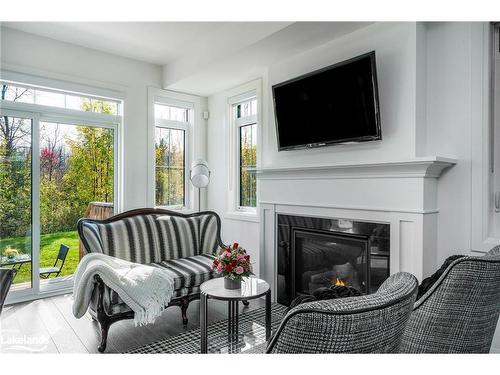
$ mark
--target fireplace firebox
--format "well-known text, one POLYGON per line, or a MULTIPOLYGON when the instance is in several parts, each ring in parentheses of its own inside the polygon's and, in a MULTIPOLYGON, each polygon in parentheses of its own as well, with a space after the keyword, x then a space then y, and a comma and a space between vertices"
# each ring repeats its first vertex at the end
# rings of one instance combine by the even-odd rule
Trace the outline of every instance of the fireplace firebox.
POLYGON ((389 224, 371 223, 340 219, 330 219, 283 215, 278 215, 278 273, 277 296, 278 302, 287 305, 297 296, 312 294, 316 289, 338 285, 350 286, 365 294, 373 293, 389 275, 389 224))

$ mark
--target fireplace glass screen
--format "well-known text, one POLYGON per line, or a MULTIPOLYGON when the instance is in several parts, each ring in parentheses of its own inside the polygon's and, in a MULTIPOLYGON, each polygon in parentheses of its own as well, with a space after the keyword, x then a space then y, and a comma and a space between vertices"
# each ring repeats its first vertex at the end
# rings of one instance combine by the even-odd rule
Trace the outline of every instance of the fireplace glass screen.
POLYGON ((309 295, 321 288, 328 288, 335 285, 340 285, 353 287, 363 294, 369 294, 376 291, 389 275, 390 254, 389 247, 389 224, 361 222, 342 219, 331 219, 284 215, 278 215, 277 268, 277 301, 288 306, 294 298, 301 295, 309 295))
POLYGON ((334 234, 305 230, 294 230, 292 244, 294 251, 294 267, 295 271, 294 284, 295 295, 310 294, 319 288, 335 285, 345 285, 353 287, 363 293, 367 292, 368 254, 368 239, 364 236, 334 234))

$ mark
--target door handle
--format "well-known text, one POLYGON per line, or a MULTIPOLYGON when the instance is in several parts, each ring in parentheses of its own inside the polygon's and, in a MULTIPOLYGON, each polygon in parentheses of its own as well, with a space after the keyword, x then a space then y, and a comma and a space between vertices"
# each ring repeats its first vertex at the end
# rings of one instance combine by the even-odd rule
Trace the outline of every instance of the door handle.
POLYGON ((500 191, 498 191, 494 193, 494 206, 495 212, 500 212, 500 191))

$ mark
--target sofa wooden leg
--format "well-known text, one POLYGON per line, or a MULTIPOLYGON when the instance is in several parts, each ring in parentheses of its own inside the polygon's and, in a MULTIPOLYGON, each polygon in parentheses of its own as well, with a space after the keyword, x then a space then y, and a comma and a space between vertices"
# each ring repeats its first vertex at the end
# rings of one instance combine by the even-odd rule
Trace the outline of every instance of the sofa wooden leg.
POLYGON ((100 277, 96 274, 95 279, 98 285, 99 296, 98 297, 97 309, 96 310, 97 320, 100 326, 101 334, 101 340, 98 350, 101 354, 105 351, 107 343, 107 339, 109 328, 111 324, 110 318, 107 315, 104 310, 104 283, 100 277))
POLYGON ((101 332, 101 341, 99 347, 98 345, 98 350, 101 354, 102 353, 105 351, 107 344, 107 338, 109 329, 109 325, 110 326, 108 322, 100 322, 101 332))
POLYGON ((247 300, 243 300, 242 302, 244 306, 249 306, 250 302, 247 300))
POLYGON ((182 317, 183 325, 187 325, 188 323, 187 313, 187 309, 189 304, 189 298, 185 297, 187 298, 182 298, 180 302, 180 305, 182 317))

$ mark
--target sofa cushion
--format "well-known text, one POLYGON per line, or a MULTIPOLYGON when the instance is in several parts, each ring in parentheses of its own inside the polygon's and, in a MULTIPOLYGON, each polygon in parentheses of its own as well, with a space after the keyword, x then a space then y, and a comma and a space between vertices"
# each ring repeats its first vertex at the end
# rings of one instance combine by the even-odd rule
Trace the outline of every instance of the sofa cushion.
MULTIPOLYGON (((200 285, 204 282, 217 276, 211 268, 214 256, 206 254, 195 256, 182 259, 166 261, 150 264, 151 266, 160 267, 167 270, 174 279, 174 291, 171 299, 199 293, 200 289, 200 285)), ((106 286, 104 296, 104 306, 105 310, 109 315, 131 311, 131 309, 126 305, 115 291, 106 286)), ((92 308, 94 311, 97 304, 97 289, 94 290, 92 308)))
POLYGON ((168 271, 174 280, 174 290, 178 290, 184 288, 188 288, 201 285, 204 282, 214 277, 214 272, 211 267, 214 257, 214 256, 207 254, 198 255, 189 257, 168 260, 153 264, 152 265, 161 267, 168 271))

